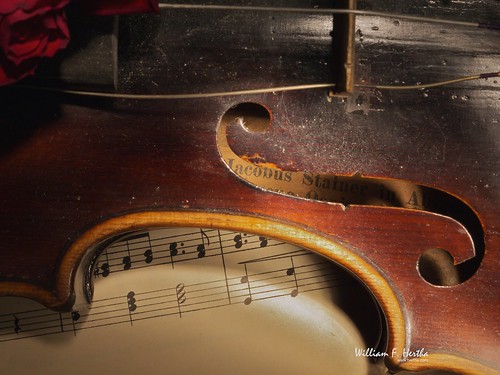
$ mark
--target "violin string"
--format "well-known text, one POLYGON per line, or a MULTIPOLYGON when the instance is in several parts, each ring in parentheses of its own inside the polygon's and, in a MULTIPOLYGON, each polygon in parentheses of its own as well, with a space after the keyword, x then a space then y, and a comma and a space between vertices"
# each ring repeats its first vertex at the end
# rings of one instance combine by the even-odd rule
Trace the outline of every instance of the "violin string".
POLYGON ((443 24, 470 27, 476 27, 496 30, 500 30, 500 25, 496 24, 462 21, 402 14, 396 14, 377 11, 351 9, 329 8, 309 8, 287 7, 248 6, 226 5, 181 4, 173 3, 160 3, 159 7, 165 9, 213 10, 251 11, 266 12, 279 12, 309 14, 325 14, 329 15, 336 14, 348 14, 392 18, 443 24))
MULTIPOLYGON (((238 6, 190 4, 160 3, 159 8, 179 9, 222 10, 246 11, 279 12, 321 14, 348 14, 387 17, 446 24, 493 29, 500 30, 500 25, 442 19, 402 14, 395 14, 376 11, 348 9, 326 8, 303 8, 252 6, 238 6)), ((335 87, 335 83, 320 83, 318 84, 311 84, 265 88, 230 91, 198 93, 174 94, 131 94, 76 90, 40 86, 20 85, 14 85, 14 87, 36 90, 40 90, 85 96, 127 99, 158 100, 192 99, 259 94, 290 91, 306 90, 335 87)), ((496 77, 500 76, 500 72, 494 72, 469 76, 426 84, 408 85, 383 85, 358 83, 353 86, 361 88, 372 88, 382 90, 410 90, 431 88, 466 81, 496 77)))
POLYGON ((307 90, 323 88, 331 88, 335 87, 335 83, 320 83, 318 84, 309 84, 289 86, 274 87, 243 90, 215 92, 178 94, 129 94, 76 90, 71 90, 40 86, 15 85, 15 87, 56 92, 84 96, 88 96, 109 98, 130 99, 155 100, 193 99, 210 98, 216 97, 249 95, 291 91, 307 90))
POLYGON ((355 84, 355 87, 364 88, 371 88, 381 90, 407 90, 426 89, 449 85, 451 84, 468 81, 498 77, 500 77, 500 72, 492 72, 456 78, 454 79, 436 82, 426 84, 406 85, 387 85, 367 84, 359 83, 355 84))
MULTIPOLYGON (((144 100, 163 100, 186 99, 197 99, 218 97, 231 96, 237 96, 292 91, 300 91, 325 88, 331 88, 335 87, 335 83, 320 83, 318 84, 310 84, 264 88, 244 90, 215 92, 178 94, 131 94, 76 90, 72 90, 60 88, 42 86, 14 85, 14 87, 35 90, 40 90, 82 96, 123 99, 144 100)), ((444 86, 456 83, 475 80, 500 77, 500 72, 493 72, 479 74, 425 84, 407 85, 384 85, 357 83, 353 86, 360 88, 369 88, 381 90, 419 90, 444 86)))

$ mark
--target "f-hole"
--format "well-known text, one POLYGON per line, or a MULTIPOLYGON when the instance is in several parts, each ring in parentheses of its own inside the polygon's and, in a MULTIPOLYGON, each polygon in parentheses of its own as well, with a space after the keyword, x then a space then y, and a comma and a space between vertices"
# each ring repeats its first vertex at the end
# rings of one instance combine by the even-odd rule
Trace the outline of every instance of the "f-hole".
MULTIPOLYGON (((259 188, 281 194, 285 194, 312 200, 321 200, 343 204, 346 209, 351 205, 378 206, 386 206, 431 212, 452 218, 464 226, 472 239, 474 246, 475 256, 458 264, 454 264, 453 258, 437 250, 422 249, 423 255, 419 259, 416 265, 420 275, 426 282, 438 286, 451 286, 459 284, 471 278, 479 268, 485 252, 484 233, 480 220, 474 211, 467 203, 447 192, 429 186, 419 185, 408 181, 370 177, 356 174, 350 176, 319 174, 297 171, 286 171, 278 167, 257 152, 238 156, 231 147, 231 142, 226 131, 231 126, 241 126, 248 133, 266 132, 272 124, 272 114, 266 106, 252 102, 242 102, 227 110, 221 118, 218 134, 218 143, 219 151, 228 168, 239 178, 259 188), (308 175, 311 181, 329 182, 328 195, 310 195, 307 186, 297 181, 302 181, 304 174, 308 175), (286 193, 293 190, 293 194, 286 193)), ((453 249, 447 249, 452 253, 453 249)))

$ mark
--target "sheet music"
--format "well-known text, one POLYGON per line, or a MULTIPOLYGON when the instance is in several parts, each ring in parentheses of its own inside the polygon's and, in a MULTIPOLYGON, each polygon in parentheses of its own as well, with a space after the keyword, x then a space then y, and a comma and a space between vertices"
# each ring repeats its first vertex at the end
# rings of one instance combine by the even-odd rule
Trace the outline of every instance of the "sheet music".
POLYGON ((56 373, 67 371, 86 374, 98 371, 129 373, 139 371, 150 373, 269 373, 368 373, 367 359, 355 356, 355 348, 363 348, 374 343, 366 343, 352 322, 337 305, 360 295, 360 287, 348 273, 324 259, 296 246, 260 236, 243 233, 197 228, 169 228, 134 234, 113 244, 100 255, 93 270, 94 296, 90 306, 78 306, 71 312, 53 312, 31 301, 10 297, 0 299, 0 373, 25 373, 35 370, 42 373, 56 373))

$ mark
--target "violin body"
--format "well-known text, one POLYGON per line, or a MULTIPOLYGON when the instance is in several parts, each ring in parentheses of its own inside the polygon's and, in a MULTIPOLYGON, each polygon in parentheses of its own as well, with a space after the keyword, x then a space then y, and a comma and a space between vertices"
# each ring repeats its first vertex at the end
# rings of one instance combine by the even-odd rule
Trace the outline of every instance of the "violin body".
MULTIPOLYGON (((498 286, 499 208, 500 103, 498 82, 490 78, 425 90, 388 91, 359 87, 346 94, 331 95, 324 89, 170 100, 143 100, 83 97, 18 88, 3 88, 0 92, 0 123, 3 130, 0 159, 0 294, 29 297, 55 309, 70 309, 78 296, 89 292, 84 278, 100 250, 115 237, 135 230, 166 226, 201 226, 246 231, 292 242, 319 253, 349 269, 372 291, 387 319, 388 363, 392 368, 413 370, 438 369, 474 374, 499 372, 498 349, 500 295, 498 286), (280 194, 251 184, 232 170, 220 154, 221 121, 227 111, 241 103, 257 103, 270 113, 271 125, 265 132, 253 132, 238 125, 227 128, 227 143, 239 157, 255 155, 281 172, 304 172, 302 184, 323 185, 322 175, 353 176, 401 181, 440 191, 469 207, 480 227, 474 235, 460 219, 438 211, 376 205, 335 203, 280 194), (422 277, 418 267, 419 258, 428 248, 448 250, 455 266, 475 258, 467 279, 450 286, 434 286, 422 277), (424 359, 414 354, 423 349, 427 354, 424 359)), ((332 81, 332 16, 276 13, 260 13, 255 17, 246 12, 169 10, 157 15, 145 15, 120 19, 117 74, 118 92, 153 94, 168 92, 216 92, 332 81)), ((355 82, 375 83, 431 82, 498 69, 500 36, 494 31, 367 16, 355 19, 355 82)), ((373 9, 440 17, 464 17, 482 21, 498 20, 499 2, 483 1, 469 5, 446 3, 423 7, 420 1, 383 5, 381 1, 370 0, 358 5, 373 9)), ((349 185, 352 193, 362 191, 349 185)))

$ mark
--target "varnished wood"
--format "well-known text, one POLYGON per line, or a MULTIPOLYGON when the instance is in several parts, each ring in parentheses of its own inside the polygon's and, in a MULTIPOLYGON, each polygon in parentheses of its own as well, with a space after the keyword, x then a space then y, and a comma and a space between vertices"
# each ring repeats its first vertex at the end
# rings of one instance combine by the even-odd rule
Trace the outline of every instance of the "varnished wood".
MULTIPOLYGON (((78 267, 88 267, 88 255, 107 239, 130 230, 167 225, 197 225, 248 231, 287 240, 327 256, 355 273, 374 293, 388 320, 389 348, 426 349, 430 354, 426 362, 411 361, 400 363, 401 355, 391 358, 393 367, 417 370, 439 368, 470 374, 498 373, 498 319, 499 218, 498 167, 499 114, 498 85, 490 80, 421 92, 382 92, 356 89, 350 97, 329 99, 327 91, 312 91, 192 100, 142 102, 131 100, 87 99, 10 88, 0 91, 0 123, 2 127, 0 170, 0 294, 31 297, 53 308, 70 308, 77 290, 85 288, 74 280, 78 267), (349 206, 304 200, 267 192, 249 185, 230 172, 220 156, 217 143, 217 127, 227 109, 243 101, 264 103, 274 115, 271 130, 260 135, 233 128, 229 143, 240 154, 258 153, 283 169, 345 175, 359 172, 364 176, 403 180, 444 191, 471 206, 483 226, 485 250, 478 270, 468 281, 452 287, 435 287, 422 279, 417 270, 417 260, 429 247, 449 250, 457 264, 475 256, 475 246, 464 226, 451 217, 429 212, 396 208, 349 206)), ((190 17, 183 11, 174 18, 171 12, 154 19, 143 16, 122 21, 121 32, 126 41, 120 48, 120 90, 145 93, 214 91, 329 80, 331 17, 273 15, 256 20, 243 14, 190 17)), ((395 78, 425 82, 470 73, 473 69, 491 68, 498 59, 498 35, 486 30, 453 29, 455 44, 442 27, 402 22, 398 25, 368 17, 357 19, 357 80, 393 82, 395 78), (480 55, 482 64, 474 63, 480 55)), ((499 4, 482 0, 469 17, 490 20, 499 4)), ((389 10, 422 13, 417 4, 409 2, 389 10)), ((441 4, 433 13, 443 16, 461 9, 441 4)))

